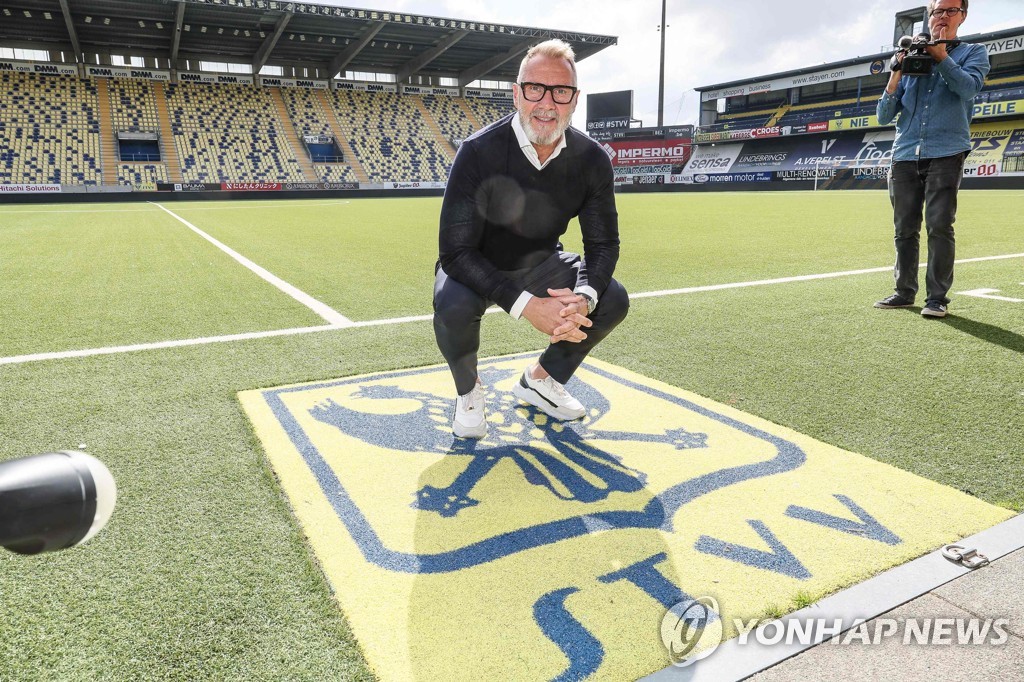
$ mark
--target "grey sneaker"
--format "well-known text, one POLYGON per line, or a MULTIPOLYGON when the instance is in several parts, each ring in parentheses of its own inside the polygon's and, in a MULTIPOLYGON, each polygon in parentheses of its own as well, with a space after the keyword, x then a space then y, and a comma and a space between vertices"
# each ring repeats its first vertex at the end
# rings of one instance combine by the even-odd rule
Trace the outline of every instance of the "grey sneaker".
POLYGON ((485 403, 485 388, 478 383, 471 392, 457 397, 455 414, 453 422, 453 431, 456 437, 477 439, 484 438, 487 434, 487 429, 485 403))
POLYGON ((523 374, 518 382, 513 388, 513 393, 521 400, 536 407, 551 417, 561 420, 574 420, 583 417, 586 411, 582 404, 566 391, 564 386, 549 376, 543 379, 534 379, 530 377, 529 367, 523 374))
POLYGON ((885 309, 906 308, 912 307, 914 302, 903 297, 897 294, 893 294, 873 304, 875 308, 885 309))
POLYGON ((921 315, 925 317, 938 318, 944 318, 947 314, 947 305, 936 301, 929 301, 921 311, 921 315))

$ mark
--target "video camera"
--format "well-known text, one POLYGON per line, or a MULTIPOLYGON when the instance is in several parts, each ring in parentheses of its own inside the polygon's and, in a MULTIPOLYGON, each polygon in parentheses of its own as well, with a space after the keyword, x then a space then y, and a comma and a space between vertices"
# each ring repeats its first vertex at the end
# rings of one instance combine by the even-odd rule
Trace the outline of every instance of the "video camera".
POLYGON ((946 44, 950 50, 961 42, 957 40, 940 40, 932 41, 929 33, 921 33, 914 37, 904 36, 899 39, 897 51, 890 60, 890 71, 902 71, 902 75, 913 76, 926 76, 930 75, 935 62, 931 55, 927 51, 925 47, 946 44), (901 54, 905 55, 901 64, 896 57, 901 54))
POLYGON ((60 451, 0 462, 0 546, 19 554, 33 554, 64 549, 83 543, 100 531, 111 517, 116 500, 116 486, 110 471, 96 458, 78 451, 60 451))

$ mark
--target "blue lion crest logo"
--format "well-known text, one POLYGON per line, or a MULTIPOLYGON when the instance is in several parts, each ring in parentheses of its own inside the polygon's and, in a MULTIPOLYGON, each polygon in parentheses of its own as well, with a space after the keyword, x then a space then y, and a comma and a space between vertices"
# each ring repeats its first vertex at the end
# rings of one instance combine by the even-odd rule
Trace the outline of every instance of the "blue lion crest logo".
MULTIPOLYGON (((451 432, 452 400, 428 393, 409 391, 394 386, 374 385, 361 387, 352 394, 354 405, 362 401, 411 400, 419 403, 419 409, 392 416, 354 409, 329 399, 309 410, 312 417, 364 442, 406 452, 439 453, 467 460, 460 474, 446 487, 424 486, 416 492, 413 507, 454 518, 460 511, 483 503, 472 495, 473 490, 501 460, 511 460, 519 467, 527 483, 545 488, 556 498, 586 503, 600 502, 615 492, 635 492, 644 488, 647 475, 625 465, 618 456, 595 445, 595 441, 635 441, 670 444, 679 450, 707 447, 707 435, 673 427, 657 434, 600 430, 591 426, 611 408, 608 400, 592 386, 577 379, 573 391, 589 409, 586 418, 572 422, 558 422, 533 407, 519 402, 511 393, 488 392, 487 413, 502 420, 488 437, 479 441, 454 437, 451 432)), ((487 386, 515 377, 515 371, 485 368, 480 377, 487 386)))

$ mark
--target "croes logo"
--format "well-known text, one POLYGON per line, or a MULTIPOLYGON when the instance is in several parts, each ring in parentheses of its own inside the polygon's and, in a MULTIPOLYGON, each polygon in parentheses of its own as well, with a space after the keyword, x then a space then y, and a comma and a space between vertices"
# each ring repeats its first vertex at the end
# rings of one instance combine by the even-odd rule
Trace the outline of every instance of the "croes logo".
POLYGON ((604 150, 608 155, 610 159, 614 160, 616 158, 617 154, 616 150, 612 147, 606 143, 601 145, 604 150))

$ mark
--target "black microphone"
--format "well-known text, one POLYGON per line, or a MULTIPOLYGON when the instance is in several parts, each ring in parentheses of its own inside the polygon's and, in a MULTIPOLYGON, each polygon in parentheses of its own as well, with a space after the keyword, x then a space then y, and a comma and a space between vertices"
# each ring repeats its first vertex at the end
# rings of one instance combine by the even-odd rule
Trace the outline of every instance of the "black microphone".
POLYGON ((20 554, 33 554, 64 549, 86 542, 105 526, 111 515, 116 502, 116 485, 107 467, 94 457, 78 451, 62 451, 0 462, 0 546, 20 554))

